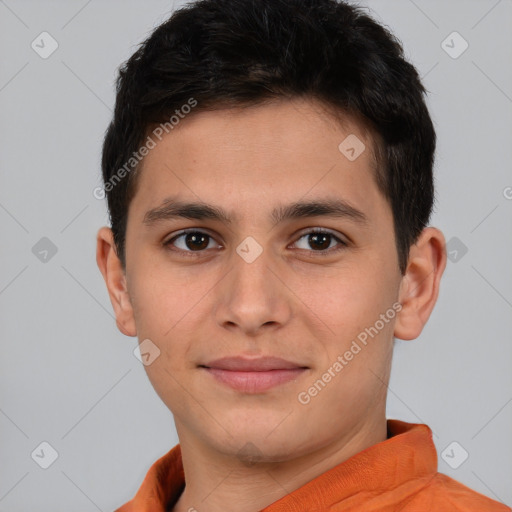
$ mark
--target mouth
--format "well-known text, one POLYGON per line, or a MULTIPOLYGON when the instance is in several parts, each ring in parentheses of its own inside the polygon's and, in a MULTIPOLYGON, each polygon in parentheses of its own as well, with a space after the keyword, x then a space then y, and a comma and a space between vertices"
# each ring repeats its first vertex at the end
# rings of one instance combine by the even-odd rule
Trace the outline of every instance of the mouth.
POLYGON ((205 371, 217 381, 234 389, 246 393, 261 393, 273 388, 297 379, 310 368, 280 358, 270 357, 262 357, 255 359, 250 359, 239 357, 219 359, 198 367, 205 371))

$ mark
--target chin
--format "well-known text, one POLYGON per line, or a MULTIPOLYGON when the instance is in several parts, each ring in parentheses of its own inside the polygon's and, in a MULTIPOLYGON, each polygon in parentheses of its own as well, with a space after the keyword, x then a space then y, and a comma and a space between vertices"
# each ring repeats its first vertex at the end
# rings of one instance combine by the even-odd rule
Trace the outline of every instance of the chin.
POLYGON ((221 438, 209 439, 209 443, 217 450, 225 455, 236 458, 245 464, 250 465, 258 463, 274 463, 289 460, 296 456, 297 442, 296 435, 288 431, 288 429, 277 432, 276 427, 279 423, 279 420, 271 425, 266 424, 257 428, 253 425, 239 426, 238 430, 227 430, 231 435, 230 437, 224 430, 224 434, 221 438))

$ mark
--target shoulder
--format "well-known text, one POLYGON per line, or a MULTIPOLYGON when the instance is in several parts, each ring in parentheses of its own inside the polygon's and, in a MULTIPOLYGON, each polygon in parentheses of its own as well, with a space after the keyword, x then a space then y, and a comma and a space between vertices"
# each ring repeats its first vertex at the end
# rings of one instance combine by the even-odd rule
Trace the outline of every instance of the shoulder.
POLYGON ((436 512, 512 512, 511 508, 500 502, 490 498, 473 490, 461 483, 442 473, 436 473, 429 483, 416 493, 409 498, 400 510, 404 512, 424 510, 436 510, 436 512))

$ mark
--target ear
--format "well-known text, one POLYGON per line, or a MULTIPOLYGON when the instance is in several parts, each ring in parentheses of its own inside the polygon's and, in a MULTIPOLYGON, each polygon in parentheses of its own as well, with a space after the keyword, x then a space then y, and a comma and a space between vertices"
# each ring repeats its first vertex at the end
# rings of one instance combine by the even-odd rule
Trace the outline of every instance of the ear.
POLYGON ((132 306, 126 285, 126 278, 125 271, 115 249, 112 230, 107 227, 103 227, 98 232, 97 239, 96 261, 105 281, 113 308, 116 316, 116 323, 119 330, 124 334, 128 336, 136 336, 137 334, 132 306))
POLYGON ((394 332, 395 337, 405 340, 412 340, 419 336, 430 316, 438 297, 440 282, 447 260, 445 245, 445 238, 438 228, 428 227, 423 230, 415 244, 410 248, 407 268, 400 285, 399 298, 402 308, 397 316, 394 332))

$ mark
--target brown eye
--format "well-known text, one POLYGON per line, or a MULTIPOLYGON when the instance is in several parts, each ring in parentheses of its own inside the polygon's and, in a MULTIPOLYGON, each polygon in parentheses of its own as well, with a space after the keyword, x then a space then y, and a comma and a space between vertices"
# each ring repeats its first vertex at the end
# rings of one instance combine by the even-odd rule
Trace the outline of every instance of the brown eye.
POLYGON ((307 235, 309 238, 308 243, 313 249, 324 250, 328 249, 332 240, 333 236, 329 234, 323 233, 315 233, 307 235))
POLYGON ((201 252, 209 248, 214 248, 216 244, 210 245, 214 238, 206 233, 195 230, 191 230, 180 233, 169 240, 163 245, 176 247, 178 250, 186 252, 201 252))
POLYGON ((330 254, 339 250, 341 250, 348 245, 331 232, 317 229, 318 230, 312 230, 306 233, 303 233, 295 244, 296 245, 300 243, 300 241, 304 239, 304 241, 299 249, 317 253, 321 253, 318 255, 330 254), (338 245, 338 247, 333 249, 332 248, 338 245))

